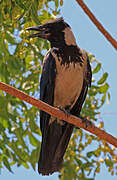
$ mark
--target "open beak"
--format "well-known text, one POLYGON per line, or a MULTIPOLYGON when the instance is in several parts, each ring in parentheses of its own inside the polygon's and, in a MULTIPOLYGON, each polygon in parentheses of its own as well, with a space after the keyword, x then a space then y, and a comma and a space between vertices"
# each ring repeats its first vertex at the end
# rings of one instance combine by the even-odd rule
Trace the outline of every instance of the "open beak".
POLYGON ((46 39, 48 39, 48 37, 50 33, 49 33, 47 28, 46 28, 42 25, 43 26, 31 27, 30 27, 25 30, 31 31, 29 30, 34 31, 39 31, 37 33, 29 35, 28 37, 31 38, 38 37, 46 39))

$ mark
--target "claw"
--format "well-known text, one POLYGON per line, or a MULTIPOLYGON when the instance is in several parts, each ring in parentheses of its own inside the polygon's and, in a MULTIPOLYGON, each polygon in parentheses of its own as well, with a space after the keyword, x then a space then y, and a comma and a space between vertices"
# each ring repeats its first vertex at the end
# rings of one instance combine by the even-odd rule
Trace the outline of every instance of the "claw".
POLYGON ((59 110, 60 110, 65 113, 67 117, 70 115, 70 110, 67 110, 63 108, 60 106, 58 106, 59 110))
POLYGON ((81 118, 83 123, 85 123, 87 129, 88 126, 91 126, 92 128, 93 124, 93 123, 84 117, 79 117, 81 118))

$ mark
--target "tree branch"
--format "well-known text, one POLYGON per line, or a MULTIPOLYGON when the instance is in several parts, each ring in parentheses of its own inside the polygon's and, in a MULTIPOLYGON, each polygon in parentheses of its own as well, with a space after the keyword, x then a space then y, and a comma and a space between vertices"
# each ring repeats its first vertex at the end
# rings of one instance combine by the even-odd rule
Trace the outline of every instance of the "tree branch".
POLYGON ((83 1, 84 0, 76 0, 77 2, 88 16, 91 20, 96 26, 99 30, 106 38, 112 45, 117 51, 117 42, 108 32, 96 18, 94 15, 83 1))
POLYGON ((117 138, 116 138, 102 130, 93 125, 88 125, 88 127, 87 128, 85 122, 84 124, 81 118, 76 117, 72 115, 67 116, 66 114, 58 109, 51 106, 43 102, 42 101, 32 97, 25 93, 17 89, 6 84, 2 82, 0 82, 0 89, 11 95, 16 97, 22 100, 23 100, 28 103, 31 104, 36 107, 50 114, 51 115, 56 117, 67 122, 76 126, 84 129, 97 136, 101 139, 104 140, 113 145, 116 147, 117 147, 117 138))

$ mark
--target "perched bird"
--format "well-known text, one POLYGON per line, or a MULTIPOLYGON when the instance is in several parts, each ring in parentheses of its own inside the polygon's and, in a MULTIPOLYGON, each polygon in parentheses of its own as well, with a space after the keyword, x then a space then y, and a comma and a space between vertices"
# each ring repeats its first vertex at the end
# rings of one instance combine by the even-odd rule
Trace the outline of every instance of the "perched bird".
MULTIPOLYGON (((87 93, 88 88, 91 84, 91 78, 92 76, 91 69, 86 53, 77 46, 75 38, 69 25, 64 21, 62 17, 51 21, 43 25, 35 27, 30 27, 26 30, 34 30, 38 32, 29 36, 32 37, 37 37, 46 39, 50 41, 51 47, 44 58, 43 67, 40 84, 40 99, 45 102, 55 107, 60 107, 64 110, 76 116, 79 116, 84 101, 87 93)), ((48 175, 60 170, 62 167, 63 158, 71 136, 73 131, 74 126, 58 119, 40 110, 40 126, 42 134, 42 141, 39 161, 38 164, 38 172, 44 175, 48 175)))

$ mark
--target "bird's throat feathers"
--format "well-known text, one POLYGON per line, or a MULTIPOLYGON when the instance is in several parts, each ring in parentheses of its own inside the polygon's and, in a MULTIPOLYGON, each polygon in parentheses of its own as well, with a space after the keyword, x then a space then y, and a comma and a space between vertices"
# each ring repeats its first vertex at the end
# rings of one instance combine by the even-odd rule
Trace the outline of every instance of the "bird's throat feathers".
POLYGON ((78 63, 79 63, 81 67, 83 62, 82 58, 82 54, 80 48, 79 49, 76 45, 72 45, 70 46, 64 46, 64 48, 52 48, 52 54, 54 53, 56 57, 58 60, 59 61, 61 62, 61 65, 63 65, 67 64, 68 68, 70 63, 75 63, 73 64, 78 63))

